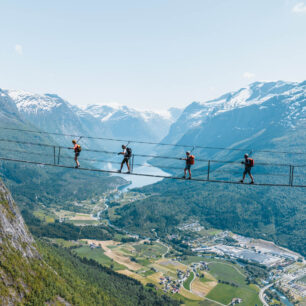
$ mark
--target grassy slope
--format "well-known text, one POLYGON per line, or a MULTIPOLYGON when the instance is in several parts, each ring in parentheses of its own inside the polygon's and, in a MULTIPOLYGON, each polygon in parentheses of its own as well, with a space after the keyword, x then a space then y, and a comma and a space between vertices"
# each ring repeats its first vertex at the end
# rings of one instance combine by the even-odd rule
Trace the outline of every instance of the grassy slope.
POLYGON ((3 243, 0 246, 0 271, 2 278, 0 285, 0 304, 6 305, 10 302, 16 305, 18 301, 23 305, 43 305, 47 302, 54 303, 61 305, 65 302, 75 305, 163 305, 177 305, 179 304, 164 296, 160 296, 150 289, 146 289, 137 281, 123 275, 118 274, 107 268, 104 268, 98 264, 92 261, 84 261, 74 256, 67 250, 50 244, 41 240, 38 244, 38 249, 43 259, 37 258, 27 259, 19 252, 3 243))

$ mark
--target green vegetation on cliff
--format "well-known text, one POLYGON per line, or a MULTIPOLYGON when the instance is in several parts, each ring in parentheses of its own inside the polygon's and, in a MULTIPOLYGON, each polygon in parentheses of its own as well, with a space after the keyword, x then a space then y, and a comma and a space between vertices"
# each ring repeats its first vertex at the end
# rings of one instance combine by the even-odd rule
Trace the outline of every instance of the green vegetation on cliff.
POLYGON ((17 250, 0 245, 0 255, 1 259, 0 270, 2 275, 5 275, 4 281, 0 282, 0 296, 2 301, 19 300, 19 302, 25 305, 42 305, 48 302, 56 302, 59 304, 66 302, 76 305, 175 305, 179 304, 165 296, 160 296, 153 290, 142 286, 141 283, 123 275, 116 273, 92 260, 81 259, 72 254, 69 250, 57 246, 51 245, 44 241, 39 241, 37 245, 42 258, 27 259, 17 250), (18 298, 10 296, 12 292, 18 292, 18 298))

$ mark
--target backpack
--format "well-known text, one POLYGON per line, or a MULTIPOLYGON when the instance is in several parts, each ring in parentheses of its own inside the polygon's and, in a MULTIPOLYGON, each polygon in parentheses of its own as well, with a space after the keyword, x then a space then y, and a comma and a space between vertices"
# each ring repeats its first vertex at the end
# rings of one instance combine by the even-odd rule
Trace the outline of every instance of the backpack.
POLYGON ((77 152, 81 152, 82 150, 82 148, 78 143, 77 148, 77 152))
POLYGON ((249 163, 247 164, 251 167, 255 166, 254 165, 254 159, 250 158, 248 158, 249 163))
POLYGON ((128 156, 130 157, 132 154, 132 149, 128 147, 127 146, 126 151, 128 156))
POLYGON ((190 155, 189 160, 190 165, 194 165, 195 161, 195 156, 194 155, 190 155))

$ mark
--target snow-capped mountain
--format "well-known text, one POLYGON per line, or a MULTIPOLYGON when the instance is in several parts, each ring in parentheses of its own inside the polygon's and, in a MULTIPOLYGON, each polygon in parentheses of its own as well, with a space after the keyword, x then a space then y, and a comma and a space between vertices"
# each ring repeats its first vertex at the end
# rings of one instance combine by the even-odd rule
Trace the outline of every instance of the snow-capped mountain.
POLYGON ((8 116, 13 117, 11 116, 16 116, 17 113, 18 115, 18 110, 13 100, 7 95, 5 91, 1 90, 1 87, 0 89, 0 104, 1 108, 0 116, 4 118, 4 117, 8 116))
MULTIPOLYGON (((133 139, 145 141, 145 140, 154 141, 160 141, 167 133, 171 124, 177 119, 179 112, 177 109, 171 109, 166 111, 156 112, 158 111, 139 110, 125 106, 114 104, 116 105, 90 105, 85 108, 84 109, 85 114, 91 114, 94 118, 98 119, 106 130, 110 130, 113 136, 118 138, 133 139)), ((84 113, 79 115, 83 117, 84 113)))
MULTIPOLYGON (((54 94, 46 94, 42 95, 16 90, 5 90, 6 93, 15 103, 21 116, 43 131, 68 134, 82 134, 89 133, 89 131, 85 125, 81 121, 69 103, 58 96, 54 94)), ((56 137, 57 141, 62 143, 67 140, 63 137, 56 137)))
MULTIPOLYGON (((179 118, 170 128, 168 135, 163 139, 163 143, 187 144, 193 146, 226 147, 235 148, 268 149, 282 148, 282 151, 305 150, 306 138, 306 81, 300 83, 280 81, 276 82, 257 82, 237 91, 228 93, 214 100, 203 102, 194 102, 187 106, 179 118)), ((207 158, 223 158, 226 154, 228 159, 238 157, 239 152, 233 152, 230 156, 228 151, 199 149, 194 150, 195 155, 207 158)), ((160 148, 164 154, 176 156, 182 154, 184 149, 170 149, 160 148)))
MULTIPOLYGON (((194 102, 187 106, 177 121, 172 125, 168 134, 163 141, 175 143, 179 142, 182 137, 187 134, 198 134, 201 129, 206 128, 214 122, 220 120, 219 130, 218 134, 222 134, 223 127, 231 125, 233 129, 241 130, 240 125, 247 121, 245 129, 258 127, 257 123, 261 123, 264 115, 267 116, 265 123, 268 125, 280 125, 292 128, 301 120, 305 117, 306 82, 299 83, 278 81, 279 82, 257 82, 250 84, 247 88, 243 88, 237 91, 228 93, 216 99, 205 102, 194 102), (246 118, 232 117, 233 113, 241 114, 245 114, 246 118), (278 117, 276 121, 269 120, 269 112, 271 119, 276 116, 278 117), (225 121, 227 116, 232 116, 229 121, 225 121), (255 121, 252 127, 251 121, 255 121)), ((189 140, 188 144, 196 144, 189 140)))
MULTIPOLYGON (((30 122, 35 126, 43 131, 76 135, 87 135, 97 137, 112 137, 121 139, 146 140, 155 142, 159 142, 167 133, 171 124, 176 120, 181 110, 173 108, 163 112, 139 110, 125 106, 115 105, 91 105, 80 108, 71 104, 55 94, 36 94, 18 90, 2 90, 3 95, 15 103, 15 108, 22 118, 30 122)), ((83 144, 93 147, 105 148, 105 142, 82 139, 83 144)), ((59 144, 66 144, 71 137, 53 136, 59 144)))

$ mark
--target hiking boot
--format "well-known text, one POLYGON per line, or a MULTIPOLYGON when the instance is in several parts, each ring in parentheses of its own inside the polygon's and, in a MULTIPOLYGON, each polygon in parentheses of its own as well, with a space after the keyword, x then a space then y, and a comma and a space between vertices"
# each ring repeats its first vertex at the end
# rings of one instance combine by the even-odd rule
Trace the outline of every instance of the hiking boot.
POLYGON ((240 180, 240 183, 243 183, 243 180, 240 180))
POLYGON ((126 173, 126 174, 130 174, 132 172, 129 171, 127 172, 126 173))
POLYGON ((121 170, 119 170, 116 172, 121 173, 121 170))
POLYGON ((191 177, 189 177, 188 180, 191 180, 191 177))
POLYGON ((182 176, 183 179, 186 179, 186 176, 182 176))
POLYGON ((254 181, 251 181, 250 184, 254 184, 254 181))

